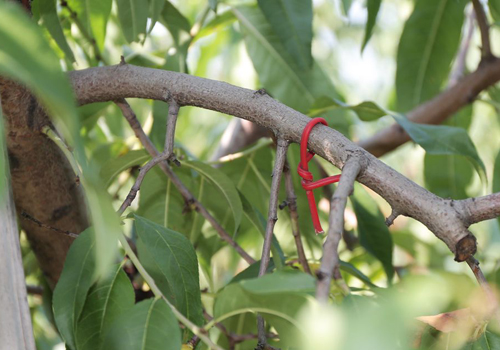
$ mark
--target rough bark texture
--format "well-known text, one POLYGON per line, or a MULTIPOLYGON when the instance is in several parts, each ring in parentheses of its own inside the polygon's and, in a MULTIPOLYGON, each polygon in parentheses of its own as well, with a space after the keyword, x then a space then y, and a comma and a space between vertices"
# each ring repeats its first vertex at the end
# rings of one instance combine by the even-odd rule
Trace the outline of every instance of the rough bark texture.
MULTIPOLYGON (((306 116, 276 101, 269 96, 256 94, 253 90, 236 87, 229 84, 173 72, 144 68, 124 64, 116 66, 93 68, 69 73, 79 103, 84 104, 133 97, 167 101, 172 98, 180 105, 195 106, 217 111, 248 120, 271 130, 279 138, 296 143, 300 142, 302 131, 310 119, 306 116)), ((476 252, 476 239, 466 228, 462 212, 457 209, 454 201, 440 198, 406 178, 333 129, 323 126, 319 126, 311 132, 309 148, 341 169, 349 155, 357 154, 364 165, 357 179, 386 199, 397 213, 412 217, 426 225, 437 237, 444 241, 455 256, 456 261, 464 261, 476 252)), ((493 68, 496 74, 500 74, 500 66, 498 62, 493 68)))
MULTIPOLYGON (((11 170, 12 184, 16 208, 18 214, 25 212, 45 224, 62 230, 78 233, 84 230, 88 225, 88 221, 81 187, 70 165, 58 147, 41 132, 41 128, 50 124, 48 117, 30 92, 22 86, 4 78, 0 78, 0 96, 2 103, 6 130, 8 151, 11 170)), ((25 231, 42 270, 51 286, 55 285, 61 273, 67 250, 74 239, 56 231, 42 227, 30 220, 21 217, 20 222, 21 226, 25 231)))

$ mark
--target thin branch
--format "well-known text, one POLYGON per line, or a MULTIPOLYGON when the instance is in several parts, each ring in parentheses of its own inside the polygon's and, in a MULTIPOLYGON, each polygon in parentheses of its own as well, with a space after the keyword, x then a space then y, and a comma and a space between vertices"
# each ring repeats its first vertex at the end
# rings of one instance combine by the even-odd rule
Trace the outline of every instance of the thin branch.
POLYGON ((39 226, 43 228, 51 230, 60 233, 64 234, 72 238, 77 238, 79 234, 74 233, 54 227, 51 226, 43 223, 37 219, 30 215, 24 211, 21 212, 21 217, 22 217, 37 224, 39 226))
MULTIPOLYGON (((255 262, 255 260, 235 242, 232 238, 208 211, 193 195, 180 179, 172 170, 166 161, 159 162, 159 166, 172 182, 189 206, 193 206, 214 228, 222 239, 232 246, 249 265, 255 262)), ((115 103, 121 110, 136 136, 144 147, 152 157, 158 157, 160 154, 142 128, 134 112, 124 98, 119 100, 115 101, 115 103)))
POLYGON ((127 240, 125 235, 120 235, 119 240, 126 254, 149 286, 156 298, 161 298, 165 301, 172 311, 177 319, 189 329, 194 334, 200 338, 210 349, 223 350, 222 348, 212 342, 206 334, 206 331, 196 325, 187 318, 179 311, 170 302, 163 294, 156 284, 153 278, 148 273, 139 260, 134 252, 131 248, 127 240))
POLYGON ((27 293, 33 295, 37 295, 42 296, 44 291, 44 287, 35 285, 27 285, 26 287, 27 293))
POLYGON ((328 235, 323 248, 323 256, 320 268, 317 274, 318 278, 316 293, 316 298, 321 302, 327 302, 330 291, 330 285, 332 277, 338 280, 342 280, 339 271, 338 273, 339 265, 338 247, 344 227, 344 212, 347 202, 347 198, 352 192, 354 187, 354 183, 361 170, 361 164, 358 157, 352 157, 345 163, 339 183, 331 200, 328 235))
POLYGON ((500 217, 500 191, 492 194, 484 196, 455 201, 455 206, 461 212, 464 222, 468 226, 483 221, 500 217))
POLYGON ((178 166, 180 166, 180 163, 175 156, 173 152, 174 145, 175 131, 178 114, 179 110, 179 106, 174 99, 169 102, 168 115, 166 129, 166 135, 164 149, 163 153, 166 154, 168 163, 172 162, 178 166))
POLYGON ((482 54, 482 60, 488 60, 494 57, 491 51, 490 41, 489 26, 485 11, 483 6, 479 0, 472 0, 472 2, 476 16, 477 21, 480 31, 481 35, 482 47, 481 46, 482 54))
MULTIPOLYGON (((277 147, 274 167, 272 175, 271 191, 270 196, 268 212, 268 217, 265 236, 264 240, 258 277, 265 275, 270 261, 270 252, 274 228, 277 218, 278 197, 280 184, 287 153, 289 142, 281 138, 278 138, 277 143, 277 147)), ((257 317, 258 341, 258 347, 265 348, 267 341, 264 318, 259 314, 257 317)), ((280 257, 275 257, 273 258, 277 259, 280 257)))
POLYGON ((479 265, 480 265, 478 261, 473 257, 467 259, 467 263, 471 269, 483 291, 488 301, 492 314, 498 314, 498 301, 493 290, 487 281, 479 265))
POLYGON ((287 160, 285 160, 285 165, 283 171, 287 196, 286 202, 289 209, 291 221, 292 231, 296 246, 298 255, 298 259, 305 272, 312 274, 308 263, 305 254, 304 249, 301 238, 299 224, 298 219, 299 217, 297 209, 297 198, 294 190, 293 181, 289 165, 287 160))

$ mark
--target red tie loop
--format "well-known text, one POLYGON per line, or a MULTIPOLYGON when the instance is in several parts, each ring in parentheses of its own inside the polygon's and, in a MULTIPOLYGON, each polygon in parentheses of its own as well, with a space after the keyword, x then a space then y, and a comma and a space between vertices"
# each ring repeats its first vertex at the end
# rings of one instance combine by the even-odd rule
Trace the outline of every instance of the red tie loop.
POLYGON ((307 145, 310 133, 312 129, 316 124, 320 123, 327 126, 328 125, 325 119, 321 118, 313 118, 306 126, 302 134, 301 140, 300 157, 300 162, 297 170, 299 175, 302 179, 302 186, 306 192, 311 213, 312 219, 316 234, 320 234, 324 232, 321 226, 319 219, 315 200, 313 192, 314 189, 328 185, 339 181, 341 175, 335 175, 313 182, 313 176, 308 168, 308 164, 315 154, 314 152, 307 150, 307 145))

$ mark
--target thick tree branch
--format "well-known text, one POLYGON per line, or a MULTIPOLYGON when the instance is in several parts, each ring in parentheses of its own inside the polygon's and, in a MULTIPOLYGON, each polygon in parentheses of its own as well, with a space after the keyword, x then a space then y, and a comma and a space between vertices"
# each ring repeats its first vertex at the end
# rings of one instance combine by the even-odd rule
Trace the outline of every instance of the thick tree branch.
MULTIPOLYGON (((217 221, 200 202, 198 202, 194 196, 182 182, 179 177, 175 174, 169 166, 166 161, 158 163, 160 167, 169 178, 182 196, 188 205, 192 205, 212 226, 216 230, 220 237, 236 250, 240 255, 249 265, 256 261, 235 242, 232 238, 217 221)), ((142 128, 135 114, 126 101, 122 98, 115 98, 117 99, 112 99, 121 110, 124 116, 133 130, 136 136, 140 141, 144 147, 152 157, 157 157, 161 154, 156 149, 154 145, 142 128)))
MULTIPOLYGON (((301 265, 306 273, 312 274, 308 263, 305 254, 304 249, 301 238, 299 224, 298 219, 299 217, 297 207, 297 199, 294 188, 293 184, 293 180, 289 166, 288 161, 285 161, 285 165, 283 171, 284 176, 286 193, 287 195, 286 204, 289 208, 291 224, 292 232, 295 242, 298 256, 298 260, 301 265)), ((281 204, 280 207, 281 210, 281 204)))
POLYGON ((460 211, 463 217, 464 221, 467 226, 483 221, 500 217, 500 192, 480 197, 472 198, 456 201, 457 207, 460 211))
MULTIPOLYGON (((233 86, 225 83, 173 72, 139 67, 126 64, 117 66, 93 68, 69 73, 79 104, 122 99, 128 97, 155 99, 167 102, 173 98, 182 106, 189 105, 217 111, 249 120, 274 131, 283 139, 293 142, 300 142, 302 131, 310 119, 306 116, 278 102, 266 95, 255 97, 254 91, 233 86)), ((439 238, 444 241, 454 254, 457 261, 464 261, 476 252, 476 241, 473 235, 468 231, 463 219, 454 206, 454 201, 436 196, 400 174, 331 128, 320 125, 312 130, 309 141, 309 148, 341 169, 348 158, 356 154, 365 165, 357 180, 380 195, 400 214, 412 217, 425 225, 439 238)), ((443 101, 456 101, 458 95, 467 100, 466 95, 489 82, 491 85, 500 74, 500 60, 496 60, 484 65, 475 73, 467 77, 460 83, 443 94, 443 101), (472 90, 464 85, 463 81, 471 83, 472 90)))
POLYGON ((321 302, 327 302, 329 295, 332 277, 338 280, 342 278, 339 272, 339 264, 338 247, 344 228, 344 213, 348 197, 353 191, 355 181, 362 168, 359 157, 352 157, 347 160, 342 170, 342 174, 338 185, 331 199, 328 234, 323 249, 323 256, 320 268, 317 273, 318 279, 316 293, 316 298, 321 302))
POLYGON ((482 45, 481 49, 482 53, 482 60, 490 60, 493 56, 491 50, 489 28, 489 26, 485 11, 483 6, 479 0, 472 0, 472 2, 476 16, 477 22, 480 30, 481 36, 482 45))
MULTIPOLYGON (((500 80, 500 60, 494 56, 480 64, 476 71, 466 76, 456 84, 433 99, 416 107, 416 108, 406 114, 409 120, 416 123, 427 124, 440 124, 459 110, 473 101, 480 92, 493 85, 500 80)), ((357 144, 377 157, 379 157, 391 151, 410 140, 408 135, 397 123, 393 125, 376 133, 376 134, 366 140, 362 140, 357 144)))

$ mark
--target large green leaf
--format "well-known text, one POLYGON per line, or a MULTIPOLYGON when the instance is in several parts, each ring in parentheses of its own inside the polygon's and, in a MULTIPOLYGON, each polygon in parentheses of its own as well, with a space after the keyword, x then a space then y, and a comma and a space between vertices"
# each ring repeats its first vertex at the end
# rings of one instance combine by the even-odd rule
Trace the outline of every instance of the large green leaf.
POLYGON ((462 350, 500 350, 500 338, 497 334, 487 331, 481 335, 475 342, 468 344, 461 349, 462 350))
POLYGON ((95 267, 95 252, 94 248, 95 242, 94 236, 91 227, 80 234, 71 246, 68 253, 61 276, 54 291, 53 298, 53 303, 54 315, 57 327, 61 336, 71 349, 76 349, 75 338, 75 334, 77 323, 83 309, 88 291, 96 280, 95 267))
POLYGON ((57 15, 56 0, 40 0, 34 3, 38 5, 38 9, 42 23, 47 29, 56 43, 70 61, 74 62, 75 60, 73 53, 67 42, 57 15))
POLYGON ((389 281, 391 281, 394 274, 394 270, 392 262, 393 246, 391 235, 385 223, 385 219, 378 206, 374 200, 370 196, 360 185, 356 185, 354 194, 351 198, 358 223, 358 231, 360 243, 367 251, 378 259, 382 264, 389 281))
POLYGON ((312 0, 258 0, 258 4, 276 34, 297 65, 302 69, 306 69, 312 66, 313 60, 311 52, 312 35, 312 21, 313 17, 312 4, 312 0))
POLYGON ((475 147, 466 130, 462 128, 442 125, 435 125, 419 124, 411 122, 404 116, 393 114, 392 116, 414 141, 424 148, 429 154, 454 155, 460 155, 465 157, 471 162, 482 179, 486 179, 486 173, 484 164, 479 156, 475 147))
POLYGON ((138 303, 128 312, 126 316, 119 319, 114 324, 108 333, 104 343, 103 349, 110 350, 127 350, 180 349, 182 344, 181 334, 177 320, 169 307, 163 299, 148 299, 138 303))
POLYGON ((488 0, 488 5, 492 16, 495 21, 498 22, 500 21, 500 0, 488 0))
POLYGON ((80 350, 96 350, 100 349, 105 336, 113 322, 121 316, 127 317, 126 314, 134 305, 135 301, 135 294, 130 280, 123 270, 121 265, 118 265, 114 271, 104 278, 98 281, 90 290, 87 297, 83 311, 79 319, 76 331, 76 347, 80 350))
POLYGON ((114 178, 122 172, 135 166, 142 165, 152 157, 144 150, 132 150, 124 155, 114 159, 109 160, 101 169, 100 176, 106 186, 109 186, 114 178))
POLYGON ((200 287, 199 282, 197 257, 193 247, 187 238, 181 234, 156 224, 146 219, 136 215, 134 224, 135 230, 139 238, 137 246, 140 260, 148 272, 153 278, 162 292, 178 310, 195 323, 199 325, 203 322, 200 287))
POLYGON ((382 0, 367 0, 367 4, 368 16, 366 25, 365 30, 365 35, 364 37, 362 46, 361 51, 363 51, 370 39, 373 31, 374 25, 375 27, 377 17, 381 4, 382 0))
POLYGON ((83 173, 80 179, 84 187, 91 216, 95 231, 101 233, 96 236, 97 268, 100 274, 113 262, 117 252, 117 244, 116 239, 121 232, 118 218, 111 204, 109 197, 100 182, 96 171, 88 164, 80 134, 80 127, 71 87, 59 64, 59 60, 47 43, 39 28, 29 20, 25 13, 16 5, 11 3, 0 2, 0 36, 2 40, 0 47, 0 74, 18 80, 27 86, 42 102, 47 109, 59 132, 74 151, 74 155, 81 168, 83 173))
POLYGON ((203 163, 195 161, 187 161, 183 163, 184 165, 191 168, 211 181, 221 192, 229 205, 233 214, 234 229, 235 233, 240 224, 243 211, 243 209, 239 194, 231 180, 221 171, 203 163))
POLYGON ((157 21, 159 20, 164 7, 167 1, 165 0, 149 0, 149 16, 151 21, 149 26, 148 33, 149 35, 153 29, 157 21))
POLYGON ((262 314, 267 321, 277 330, 284 348, 293 344, 300 329, 295 318, 298 312, 306 303, 315 287, 315 281, 313 277, 302 272, 282 270, 256 279, 249 279, 226 286, 216 297, 214 308, 214 316, 216 320, 223 320, 249 312, 262 314))
POLYGON ((396 85, 398 111, 407 111, 424 101, 428 100, 438 93, 447 79, 452 62, 457 52, 464 16, 464 8, 468 1, 464 0, 418 0, 415 5, 414 11, 406 23, 399 44, 397 58, 396 85))
POLYGON ((143 0, 116 0, 118 11, 118 15, 123 34, 128 42, 130 43, 138 40, 140 34, 146 33, 146 29, 148 14, 148 6, 144 5, 143 0))
POLYGON ((307 69, 300 69, 280 40, 269 23, 259 9, 255 7, 243 6, 232 9, 239 22, 245 37, 246 46, 262 85, 274 97, 293 108, 306 113, 317 97, 325 95, 339 97, 329 79, 317 64, 313 62, 312 67, 307 69))

